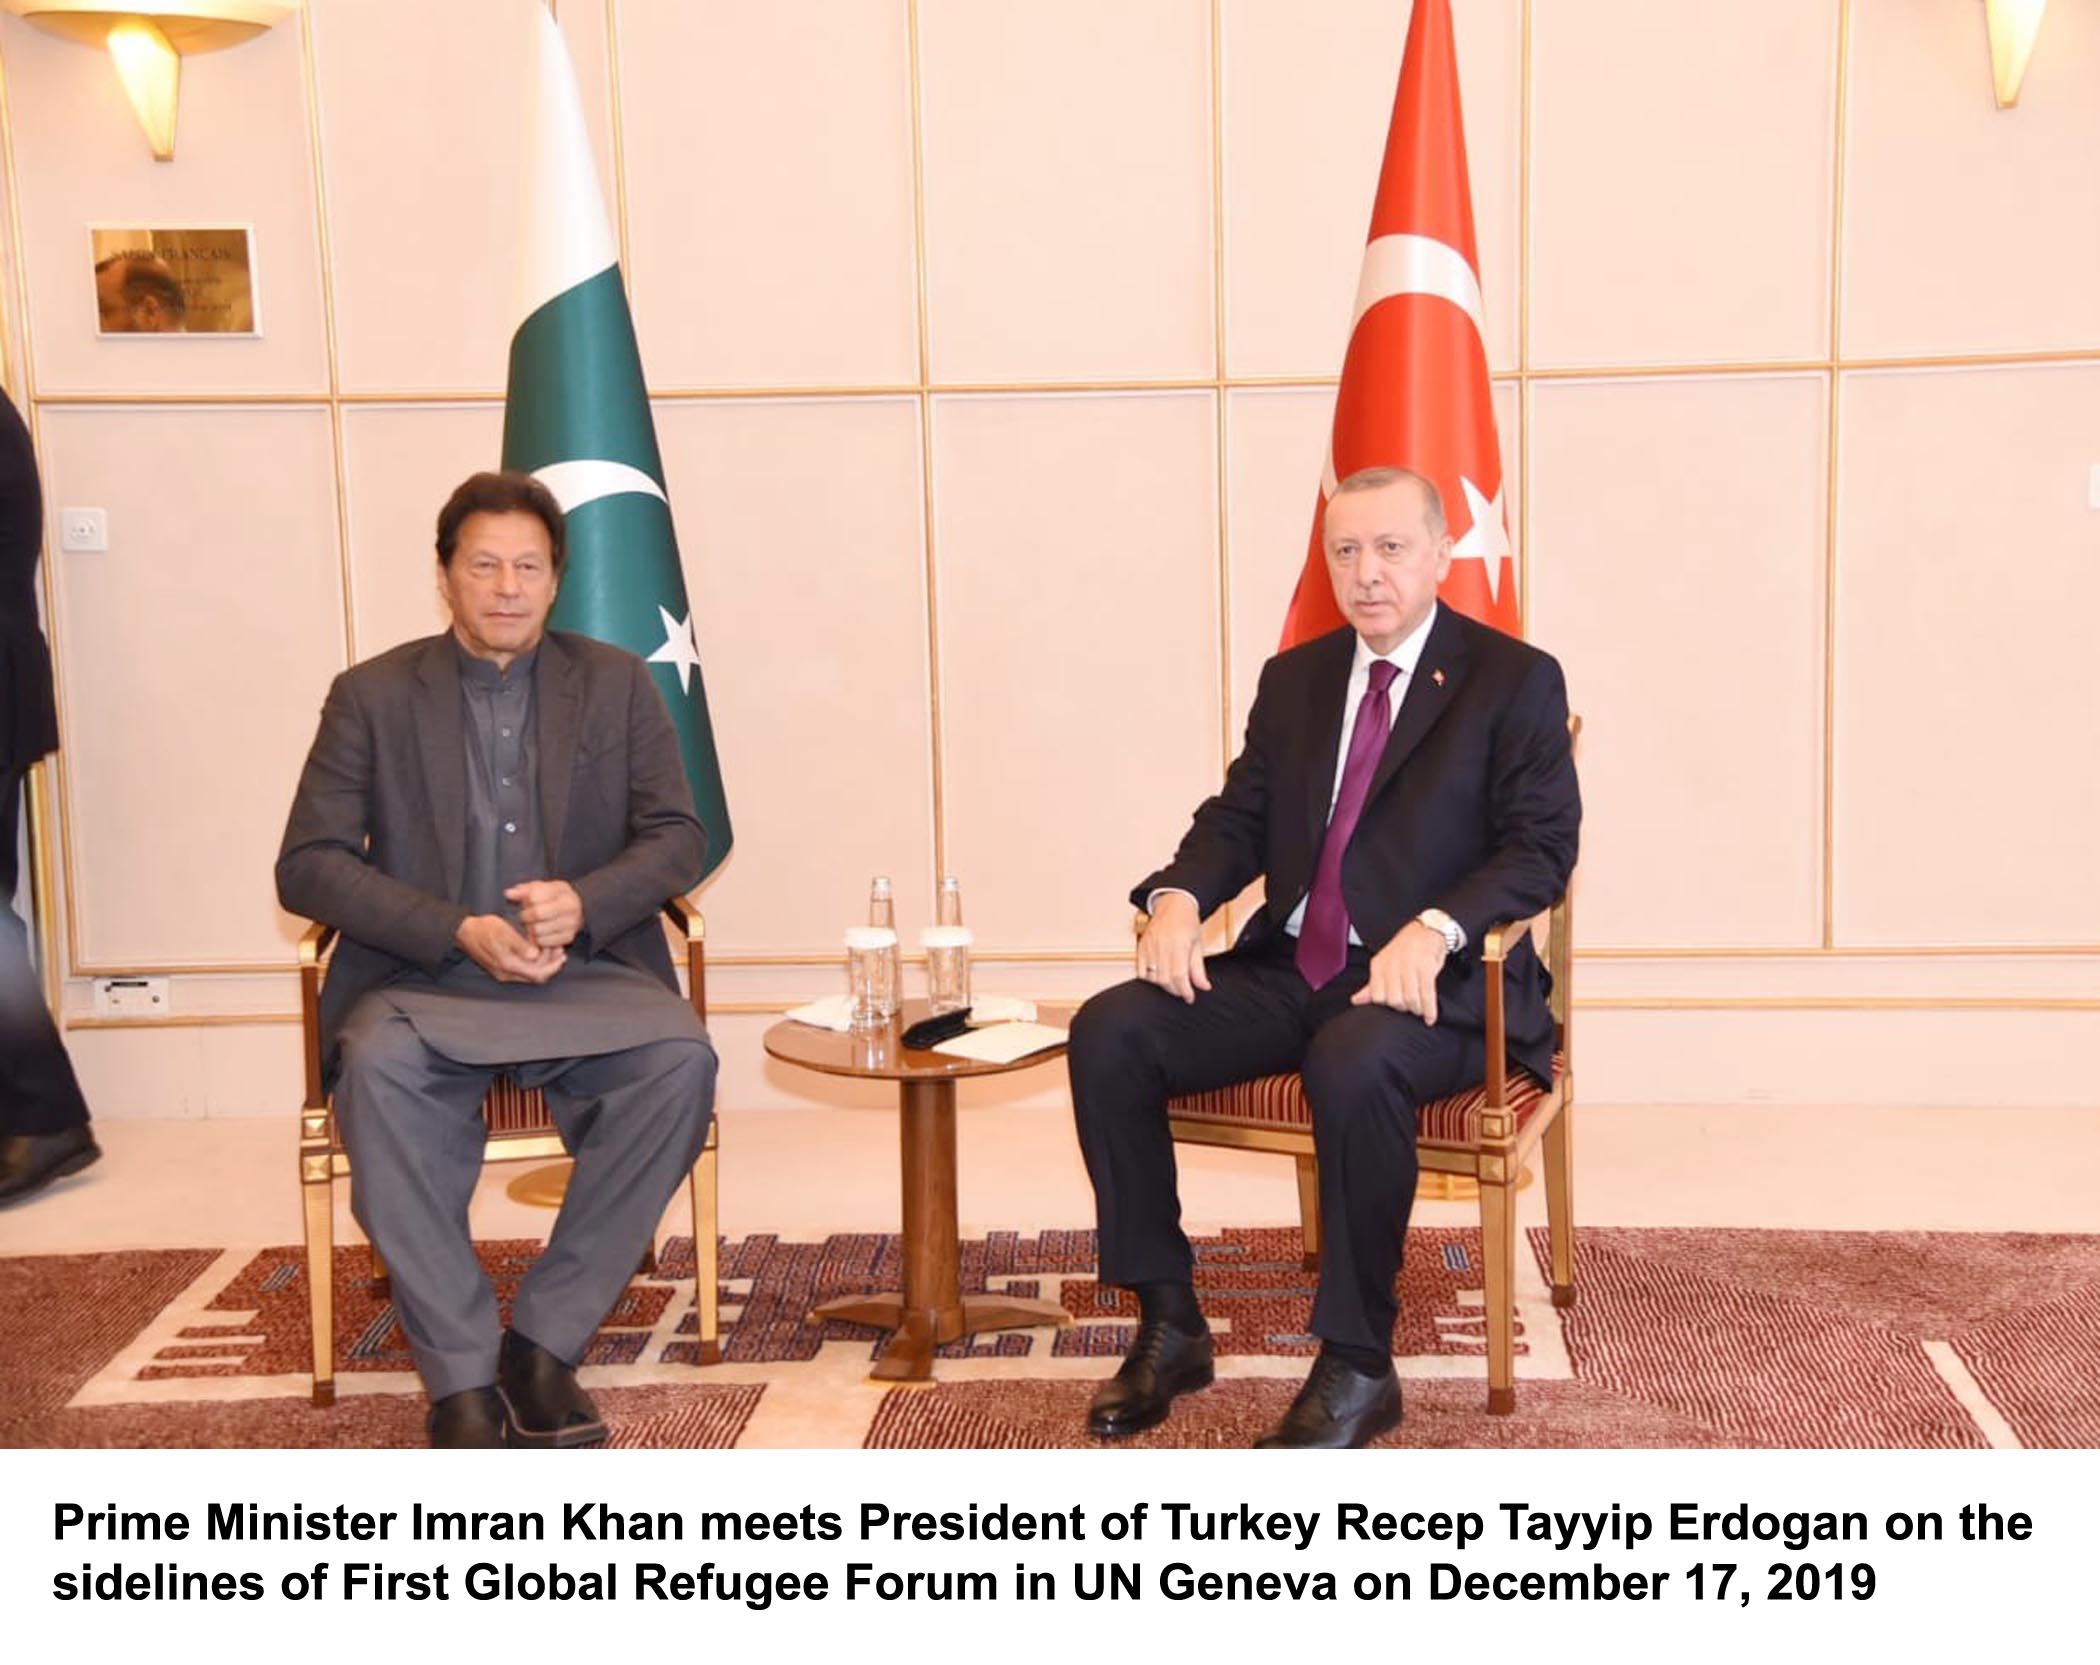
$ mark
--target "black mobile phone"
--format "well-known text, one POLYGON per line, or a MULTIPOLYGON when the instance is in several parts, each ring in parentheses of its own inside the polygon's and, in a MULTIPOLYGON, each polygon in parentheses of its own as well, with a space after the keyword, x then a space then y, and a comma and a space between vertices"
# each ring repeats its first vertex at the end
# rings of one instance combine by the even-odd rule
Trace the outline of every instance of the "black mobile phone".
POLYGON ((970 1029, 970 1008, 965 1008, 924 1019, 905 1029, 901 1036, 904 1046, 915 1049, 929 1049, 970 1029))

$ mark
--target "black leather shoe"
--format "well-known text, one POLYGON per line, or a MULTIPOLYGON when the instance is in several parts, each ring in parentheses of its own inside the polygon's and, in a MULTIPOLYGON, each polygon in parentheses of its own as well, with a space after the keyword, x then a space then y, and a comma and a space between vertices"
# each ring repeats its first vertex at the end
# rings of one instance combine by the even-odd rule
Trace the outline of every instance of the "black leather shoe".
POLYGON ((49 1134, 12 1135, 0 1140, 0 1203, 25 1199, 63 1177, 77 1173, 99 1159, 102 1153, 85 1124, 49 1134))
POLYGON ((511 1442, 521 1447, 564 1448, 602 1443, 608 1429, 590 1398, 577 1383, 575 1368, 513 1329, 504 1334, 499 1355, 498 1386, 510 1412, 511 1442))
POLYGON ((1338 1357, 1319 1356, 1295 1400, 1278 1424, 1254 1443, 1258 1449, 1355 1449, 1400 1425, 1404 1414, 1397 1375, 1390 1367, 1379 1377, 1366 1377, 1338 1357))
POLYGON ((506 1446, 508 1421, 503 1398, 493 1386, 485 1386, 451 1394, 432 1403, 428 1419, 429 1444, 436 1449, 500 1448, 506 1446))
POLYGON ((1164 1421, 1176 1396, 1209 1386, 1214 1379, 1213 1346, 1210 1334, 1190 1335, 1158 1321, 1141 1323, 1133 1344, 1117 1374, 1096 1391, 1088 1412, 1088 1431, 1097 1437, 1116 1438, 1138 1433, 1164 1421))

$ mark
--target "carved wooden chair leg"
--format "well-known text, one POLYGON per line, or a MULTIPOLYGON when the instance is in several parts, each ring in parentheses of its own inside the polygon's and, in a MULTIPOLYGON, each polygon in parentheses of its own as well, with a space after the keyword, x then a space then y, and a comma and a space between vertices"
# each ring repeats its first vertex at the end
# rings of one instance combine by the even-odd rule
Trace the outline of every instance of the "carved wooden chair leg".
POLYGON ((329 1157, 323 1156, 302 1158, 302 1162, 323 1164, 323 1177, 317 1179, 303 1174, 302 1192, 312 1354, 311 1405, 322 1409, 335 1402, 332 1211, 333 1186, 324 1169, 329 1157))
POLYGON ((389 1270, 378 1247, 374 1244, 368 1245, 370 1264, 370 1282, 373 1295, 382 1301, 391 1299, 391 1279, 389 1270))
POLYGON ((719 1232, 718 1151, 711 1143, 695 1164, 690 1180, 693 1221, 699 1361, 703 1366, 718 1363, 722 1357, 719 1335, 719 1232))
POLYGON ((1489 1414, 1510 1415, 1515 1409, 1514 1352, 1515 1192, 1510 1182, 1481 1179, 1479 1190, 1481 1217, 1489 1385, 1488 1406, 1489 1414))
POLYGON ((1571 1103, 1565 1103, 1541 1137, 1546 1175, 1546 1198, 1549 1222, 1552 1302, 1556 1308, 1572 1308, 1576 1303, 1574 1233, 1572 1214, 1572 1178, 1571 1103))
POLYGON ((1321 1255, 1321 1226, 1317 1158, 1311 1155, 1301 1154, 1295 1157, 1303 1244, 1303 1269, 1309 1272, 1319 1269, 1321 1255))

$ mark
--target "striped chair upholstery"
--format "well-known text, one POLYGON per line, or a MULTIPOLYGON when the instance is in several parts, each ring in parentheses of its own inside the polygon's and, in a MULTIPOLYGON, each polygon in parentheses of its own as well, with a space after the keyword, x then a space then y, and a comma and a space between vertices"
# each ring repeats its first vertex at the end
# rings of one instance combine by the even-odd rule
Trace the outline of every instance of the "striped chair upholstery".
MULTIPOLYGON (((1310 1134, 1311 1115, 1300 1077, 1294 1073, 1261 1078, 1174 1100, 1172 1115, 1178 1121, 1255 1128, 1298 1129, 1310 1134)), ((1423 1105, 1418 1112, 1418 1145, 1456 1152, 1476 1152, 1480 1146, 1482 1115, 1489 1099, 1485 1085, 1423 1105)), ((1524 1073, 1510 1075, 1508 1111, 1514 1116, 1518 1137, 1551 1099, 1551 1090, 1524 1073)), ((1556 1052, 1553 1065, 1556 1081, 1567 1074, 1565 1053, 1556 1052)))
MULTIPOLYGON (((1540 1151, 1546 1172, 1553 1305, 1571 1307, 1575 1300, 1570 1127, 1574 1093, 1571 1034, 1571 898, 1565 895, 1550 911, 1544 951, 1553 972, 1552 1007, 1558 1034, 1551 1087, 1507 1066, 1501 974, 1507 955, 1538 922, 1525 920, 1488 931, 1480 949, 1490 977, 1486 1035, 1491 1077, 1476 1088, 1421 1107, 1416 1147, 1423 1170, 1473 1179, 1479 1187, 1487 1328, 1488 1410, 1506 1415, 1515 1409, 1514 1370, 1515 1193, 1532 1150, 1540 1151)), ((1179 1141, 1287 1154, 1296 1162, 1307 1269, 1318 1266, 1320 1236, 1318 1174, 1310 1111, 1298 1075, 1276 1075, 1169 1101, 1170 1129, 1179 1141)))
MULTIPOLYGON (((319 1024, 319 994, 334 933, 326 926, 312 925, 300 941, 301 1011, 306 1081, 299 1150, 313 1359, 311 1401, 318 1408, 335 1402, 334 1361, 333 1182, 350 1174, 350 1165, 322 1079, 319 1024)), ((699 1364, 719 1362, 718 1129, 711 1125, 705 1147, 692 1172, 689 1186, 693 1219, 699 1364)), ((520 1088, 509 1075, 498 1075, 481 1106, 489 1134, 484 1162, 560 1159, 567 1154, 540 1090, 520 1088)), ((683 896, 666 903, 665 912, 685 946, 690 1000, 703 1021, 706 1016, 704 922, 697 909, 683 896)), ((371 1251, 372 1277, 383 1289, 388 1275, 377 1249, 371 1251)), ((643 1261, 644 1273, 656 1270, 653 1248, 643 1261)))

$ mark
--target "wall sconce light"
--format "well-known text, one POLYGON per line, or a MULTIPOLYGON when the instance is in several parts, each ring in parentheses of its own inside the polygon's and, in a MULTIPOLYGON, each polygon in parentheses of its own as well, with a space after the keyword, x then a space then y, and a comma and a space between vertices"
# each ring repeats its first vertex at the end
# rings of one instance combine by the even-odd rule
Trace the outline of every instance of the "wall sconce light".
POLYGON ((1996 105, 2000 110, 2015 107, 2047 5, 2047 0, 1985 0, 1986 13, 1996 105))
POLYGON ((137 0, 112 6, 108 0, 0 0, 1 4, 45 31, 108 50, 120 82, 159 161, 173 160, 181 57, 237 44, 263 32, 297 9, 300 0, 137 0))

